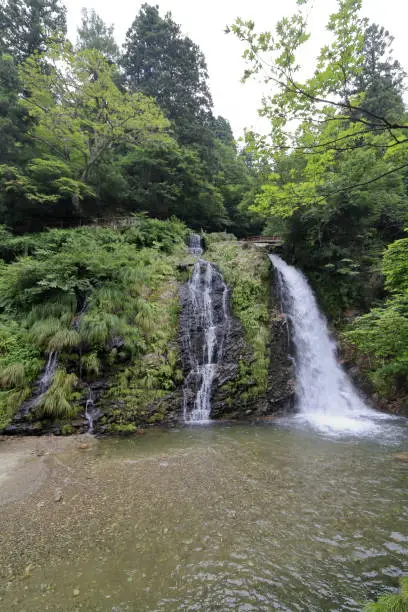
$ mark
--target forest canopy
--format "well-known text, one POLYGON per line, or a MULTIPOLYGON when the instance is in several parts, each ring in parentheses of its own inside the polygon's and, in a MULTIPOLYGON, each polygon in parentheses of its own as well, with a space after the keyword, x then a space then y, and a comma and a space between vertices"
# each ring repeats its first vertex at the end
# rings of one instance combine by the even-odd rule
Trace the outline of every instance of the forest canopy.
POLYGON ((239 205, 254 180, 253 174, 238 151, 228 121, 214 116, 205 58, 198 46, 184 33, 170 14, 160 15, 159 7, 143 4, 130 27, 122 53, 115 40, 113 26, 104 23, 94 10, 83 10, 75 44, 66 38, 66 9, 60 0, 2 0, 0 5, 0 125, 3 146, 0 155, 0 220, 14 231, 37 231, 51 226, 66 227, 142 211, 161 219, 176 215, 196 228, 215 229, 233 228, 237 233, 244 231, 250 217, 240 212, 239 205))

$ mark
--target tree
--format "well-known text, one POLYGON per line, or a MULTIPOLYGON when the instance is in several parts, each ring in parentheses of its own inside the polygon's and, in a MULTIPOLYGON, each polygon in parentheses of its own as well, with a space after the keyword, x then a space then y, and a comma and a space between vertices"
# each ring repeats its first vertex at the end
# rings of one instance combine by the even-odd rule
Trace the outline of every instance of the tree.
POLYGON ((46 56, 48 70, 42 70, 44 56, 31 56, 22 67, 21 76, 26 96, 19 101, 34 123, 28 133, 36 150, 24 169, 0 166, 2 180, 1 195, 9 209, 13 209, 12 203, 17 198, 20 206, 24 203, 38 207, 41 203, 72 202, 74 215, 86 213, 81 203, 85 198, 95 198, 99 165, 119 148, 126 149, 141 145, 146 142, 165 142, 168 138, 166 131, 169 124, 154 101, 140 93, 132 94, 120 91, 113 81, 115 69, 99 51, 86 51, 74 54, 66 46, 62 52, 58 48, 46 56))
POLYGON ((348 341, 357 347, 363 352, 371 357, 369 361, 369 375, 377 391, 382 395, 401 395, 406 397, 408 383, 408 238, 398 240, 390 245, 384 255, 382 263, 382 270, 386 279, 386 288, 390 295, 382 306, 372 308, 369 313, 356 318, 350 329, 345 335, 348 341))
POLYGON ((263 72, 267 86, 273 88, 269 96, 265 96, 261 112, 272 122, 269 138, 247 133, 247 146, 254 158, 268 158, 270 170, 250 207, 258 215, 262 216, 270 231, 274 226, 286 235, 286 255, 307 272, 327 313, 339 321, 347 308, 366 310, 374 300, 383 298, 383 282, 377 271, 383 249, 388 243, 402 237, 407 218, 408 206, 406 187, 408 138, 401 101, 401 90, 404 74, 399 64, 393 60, 390 51, 391 39, 387 33, 360 16, 361 0, 338 0, 338 10, 329 18, 330 43, 322 48, 312 76, 301 81, 301 47, 309 39, 303 7, 307 2, 299 1, 300 8, 294 16, 279 21, 274 32, 255 33, 255 23, 238 21, 232 29, 248 45, 244 55, 250 64, 246 77, 263 72))
POLYGON ((198 229, 217 230, 223 229, 229 222, 222 191, 207 179, 200 156, 194 149, 181 146, 174 142, 165 146, 152 144, 133 149, 126 157, 122 157, 119 162, 128 185, 128 191, 125 200, 128 209, 148 212, 152 215, 161 218, 167 218, 174 215, 186 222, 190 226, 198 229))
POLYGON ((55 43, 64 39, 66 32, 66 8, 57 0, 0 0, 0 31, 1 35, 0 44, 1 49, 9 53, 20 63, 35 52, 45 52, 51 40, 55 43))
POLYGON ((355 93, 365 94, 361 104, 364 110, 376 116, 383 117, 392 122, 403 116, 404 112, 404 105, 402 97, 406 75, 399 62, 392 57, 392 49, 393 37, 382 27, 376 24, 370 24, 365 30, 361 69, 355 80, 355 93))
POLYGON ((207 125, 211 117, 212 101, 207 82, 208 74, 204 56, 196 44, 188 37, 182 35, 179 25, 175 23, 169 12, 162 19, 157 6, 143 4, 132 26, 127 33, 123 63, 131 89, 155 98, 160 106, 174 124, 181 143, 189 144, 203 141, 203 130, 207 125))
POLYGON ((216 138, 220 141, 227 145, 236 149, 233 132, 230 124, 228 120, 221 116, 217 116, 219 117, 214 118, 212 124, 212 130, 216 138))
POLYGON ((0 164, 10 163, 15 164, 23 156, 27 141, 27 130, 30 124, 27 113, 20 103, 19 95, 21 91, 21 83, 19 77, 17 68, 12 57, 7 54, 0 54, 0 131, 1 135, 0 164))
MULTIPOLYGON (((283 19, 275 26, 275 32, 255 33, 255 22, 238 20, 231 28, 247 45, 244 56, 250 65, 243 78, 248 78, 255 73, 263 73, 267 84, 274 87, 273 93, 263 99, 262 114, 271 119, 272 139, 270 149, 274 151, 287 151, 294 148, 308 155, 360 147, 363 139, 366 147, 389 149, 389 172, 397 171, 401 168, 408 168, 408 162, 403 163, 408 139, 408 126, 403 115, 388 117, 370 110, 367 96, 373 96, 376 89, 388 86, 388 102, 393 98, 393 112, 401 87, 402 73, 398 65, 387 56, 390 40, 386 33, 369 24, 360 14, 362 0, 338 0, 338 10, 330 16, 327 28, 331 34, 332 41, 321 49, 313 76, 301 82, 299 75, 302 66, 298 63, 303 44, 309 39, 305 10, 308 0, 298 0, 299 10, 293 17, 283 19), (299 131, 293 130, 294 122, 300 123, 311 136, 303 141, 299 141, 299 131), (327 139, 315 144, 314 137, 326 129, 327 139), (370 136, 384 136, 380 143, 370 136)), ((316 199, 316 192, 307 194, 316 199)), ((297 199, 302 200, 305 194, 301 193, 297 199)))
POLYGON ((114 37, 114 25, 107 26, 94 9, 90 9, 82 8, 81 26, 77 28, 78 35, 76 48, 80 51, 94 49, 99 51, 109 60, 113 62, 117 62, 120 55, 119 49, 114 37))

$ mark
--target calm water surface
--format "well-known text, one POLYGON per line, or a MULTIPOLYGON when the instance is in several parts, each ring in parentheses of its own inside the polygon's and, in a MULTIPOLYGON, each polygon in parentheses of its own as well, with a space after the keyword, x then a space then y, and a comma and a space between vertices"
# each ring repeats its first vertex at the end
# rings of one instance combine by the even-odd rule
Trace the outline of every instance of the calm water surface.
POLYGON ((332 436, 316 432, 294 421, 262 425, 222 425, 153 432, 141 437, 101 440, 87 452, 71 451, 58 459, 49 476, 63 479, 64 503, 41 502, 41 497, 30 499, 15 520, 20 521, 13 538, 24 538, 27 558, 0 592, 0 610, 78 610, 127 612, 189 610, 193 611, 360 610, 365 600, 396 587, 400 574, 408 572, 408 463, 396 460, 395 454, 408 450, 408 431, 405 423, 384 425, 381 433, 365 437, 332 436), (29 505, 37 510, 30 514, 29 505))

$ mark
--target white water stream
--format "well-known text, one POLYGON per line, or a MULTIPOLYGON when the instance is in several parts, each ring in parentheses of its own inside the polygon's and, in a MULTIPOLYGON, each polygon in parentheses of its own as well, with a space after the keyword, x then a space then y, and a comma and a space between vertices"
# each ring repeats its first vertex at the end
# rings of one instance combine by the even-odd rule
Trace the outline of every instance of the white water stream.
POLYGON ((376 429, 379 425, 377 421, 388 417, 367 407, 357 392, 348 376, 338 363, 336 356, 336 345, 330 336, 326 320, 319 310, 314 294, 305 277, 299 270, 289 265, 278 256, 270 255, 270 259, 278 272, 281 291, 283 309, 290 322, 292 338, 295 350, 295 367, 297 382, 297 405, 299 412, 299 418, 322 430, 337 432, 362 433, 376 429))
POLYGON ((53 382, 58 365, 58 353, 52 350, 49 354, 46 366, 44 371, 36 384, 36 390, 34 394, 30 399, 23 403, 19 411, 20 415, 25 416, 29 414, 31 410, 37 406, 40 400, 49 388, 53 382))
POLYGON ((194 255, 200 256, 203 253, 202 242, 201 236, 197 234, 191 234, 189 238, 189 252, 194 255))
MULTIPOLYGON (((210 421, 211 399, 214 378, 217 371, 217 365, 222 358, 224 340, 228 329, 228 288, 219 272, 213 264, 202 259, 198 259, 194 266, 193 273, 188 285, 190 312, 190 339, 198 330, 203 344, 198 346, 197 341, 190 341, 189 349, 191 369, 185 380, 184 393, 184 421, 190 423, 206 423, 210 421), (189 390, 191 385, 195 385, 196 393, 193 406, 189 405, 189 390)), ((191 235, 189 249, 191 253, 199 256, 202 252, 201 239, 199 235, 191 235)))

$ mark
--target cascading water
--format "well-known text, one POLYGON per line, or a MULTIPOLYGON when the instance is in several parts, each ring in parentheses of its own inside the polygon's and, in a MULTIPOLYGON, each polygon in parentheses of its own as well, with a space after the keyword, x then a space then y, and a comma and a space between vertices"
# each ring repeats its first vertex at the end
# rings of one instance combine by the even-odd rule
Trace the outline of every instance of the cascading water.
POLYGON ((202 242, 201 236, 197 234, 191 234, 189 238, 189 252, 194 255, 200 256, 203 253, 202 242))
MULTIPOLYGON (((228 330, 229 323, 228 300, 228 288, 216 266, 200 258, 194 266, 193 273, 187 287, 185 320, 187 329, 184 330, 184 336, 187 340, 186 352, 188 356, 188 366, 190 370, 185 381, 183 395, 183 410, 185 422, 198 423, 204 423, 210 421, 212 387, 217 371, 217 365, 222 359, 224 341, 228 330)), ((198 255, 202 253, 201 237, 193 235, 190 240, 190 252, 198 255)))
POLYGON ((23 403, 17 416, 21 418, 29 414, 31 410, 36 407, 42 397, 52 384, 58 365, 58 353, 55 351, 50 351, 45 369, 43 373, 36 383, 34 395, 28 400, 23 403))
POLYGON ((46 367, 44 372, 39 382, 39 390, 41 394, 47 391, 53 380, 55 375, 56 370, 58 366, 58 353, 55 351, 50 351, 46 367))
POLYGON ((369 409, 358 395, 350 380, 336 360, 336 345, 330 337, 325 319, 320 312, 314 295, 305 277, 300 271, 284 262, 279 256, 269 255, 270 259, 278 273, 281 290, 283 310, 290 320, 295 351, 295 366, 297 381, 297 402, 300 416, 321 429, 359 432, 376 427, 372 419, 385 418, 381 414, 369 409))
POLYGON ((101 413, 95 406, 95 398, 93 390, 91 386, 88 386, 88 394, 87 399, 85 405, 85 411, 84 415, 88 424, 88 433, 93 434, 94 424, 95 420, 99 417, 101 413))

